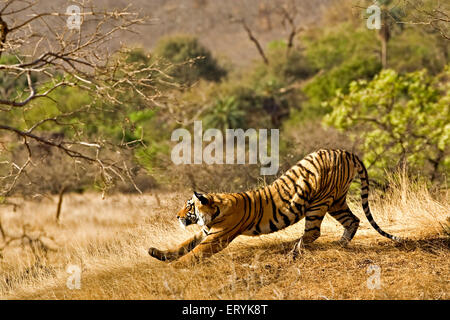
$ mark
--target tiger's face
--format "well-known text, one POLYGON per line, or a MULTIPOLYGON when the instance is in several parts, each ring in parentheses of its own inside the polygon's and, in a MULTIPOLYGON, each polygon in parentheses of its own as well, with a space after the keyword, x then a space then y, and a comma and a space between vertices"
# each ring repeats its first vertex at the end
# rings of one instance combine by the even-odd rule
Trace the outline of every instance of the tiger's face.
POLYGON ((193 224, 197 224, 201 226, 206 226, 214 220, 220 213, 220 209, 211 196, 198 193, 195 191, 193 197, 187 201, 185 205, 177 214, 177 218, 183 228, 189 225, 193 224))

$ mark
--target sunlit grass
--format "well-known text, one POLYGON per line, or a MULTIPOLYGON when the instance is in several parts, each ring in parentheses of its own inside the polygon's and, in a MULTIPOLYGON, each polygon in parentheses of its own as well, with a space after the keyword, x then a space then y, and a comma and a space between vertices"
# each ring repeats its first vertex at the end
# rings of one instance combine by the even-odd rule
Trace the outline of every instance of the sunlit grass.
POLYGON ((161 206, 157 206, 156 200, 151 195, 114 195, 102 200, 98 194, 70 194, 64 200, 60 224, 55 221, 56 200, 45 199, 40 202, 22 202, 15 212, 9 206, 0 209, 3 226, 9 235, 20 235, 25 224, 27 234, 39 237, 48 249, 47 253, 40 247, 33 252, 25 241, 15 241, 3 250, 0 262, 0 297, 10 299, 250 299, 450 299, 449 238, 442 227, 449 215, 450 209, 447 193, 436 200, 420 185, 412 186, 407 180, 400 180, 393 190, 382 197, 372 195, 370 202, 374 218, 384 230, 411 240, 400 246, 380 236, 369 224, 364 216, 359 200, 351 200, 352 211, 361 218, 361 227, 347 249, 334 244, 344 230, 330 216, 324 220, 321 237, 295 260, 289 257, 288 252, 303 232, 304 221, 281 232, 259 237, 238 237, 228 248, 195 267, 178 270, 148 256, 147 249, 151 246, 166 248, 175 246, 189 236, 197 227, 181 230, 173 215, 189 194, 161 194, 161 206), (67 265, 78 265, 82 269, 80 290, 69 290, 66 285, 69 275, 66 271, 67 265), (379 265, 380 271, 380 289, 368 289, 367 280, 372 274, 366 272, 370 265, 379 265))

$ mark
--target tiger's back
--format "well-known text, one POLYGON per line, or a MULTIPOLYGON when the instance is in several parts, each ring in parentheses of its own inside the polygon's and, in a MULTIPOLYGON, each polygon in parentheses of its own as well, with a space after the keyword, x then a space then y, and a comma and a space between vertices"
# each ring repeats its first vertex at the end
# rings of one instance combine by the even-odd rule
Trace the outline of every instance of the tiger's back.
POLYGON ((320 215, 325 214, 327 209, 340 206, 345 198, 351 182, 357 171, 357 163, 353 154, 342 150, 320 150, 307 156, 292 167, 270 185, 258 190, 245 193, 250 196, 255 204, 249 212, 257 221, 249 228, 244 228, 243 234, 250 235, 255 235, 274 232, 282 229, 297 222, 306 216, 311 220, 320 220, 320 215), (262 213, 259 203, 261 199, 262 213))

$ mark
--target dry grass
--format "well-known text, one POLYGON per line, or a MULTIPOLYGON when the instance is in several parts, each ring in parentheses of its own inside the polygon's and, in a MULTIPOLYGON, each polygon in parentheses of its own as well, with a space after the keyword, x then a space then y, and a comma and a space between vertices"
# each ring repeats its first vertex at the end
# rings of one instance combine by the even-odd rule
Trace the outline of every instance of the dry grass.
POLYGON ((164 248, 175 245, 188 237, 193 230, 181 231, 174 217, 174 212, 189 194, 161 194, 161 206, 157 207, 155 198, 148 196, 115 195, 103 200, 96 194, 69 195, 65 198, 61 222, 56 224, 54 218, 56 203, 48 199, 37 202, 25 202, 14 212, 9 208, 1 208, 0 214, 6 233, 20 235, 22 226, 26 224, 28 233, 37 237, 39 230, 44 230, 47 237, 41 236, 42 242, 51 249, 46 253, 37 247, 34 253, 19 240, 6 248, 0 261, 0 297, 8 299, 450 299, 449 237, 443 233, 441 224, 448 216, 450 209, 447 193, 439 202, 432 198, 424 188, 410 186, 407 182, 401 180, 394 193, 370 200, 375 218, 386 231, 412 239, 403 245, 398 245, 380 236, 372 229, 363 215, 359 202, 353 203, 352 207, 363 223, 350 246, 342 249, 331 242, 340 238, 343 229, 331 218, 325 218, 321 237, 295 261, 286 255, 303 231, 303 222, 275 234, 253 238, 241 236, 222 252, 193 268, 177 270, 148 256, 147 247, 152 246, 164 248), (81 290, 69 290, 66 285, 68 275, 66 269, 70 264, 82 267, 81 290), (369 289, 366 281, 372 275, 367 273, 368 266, 374 264, 381 268, 381 288, 369 289))

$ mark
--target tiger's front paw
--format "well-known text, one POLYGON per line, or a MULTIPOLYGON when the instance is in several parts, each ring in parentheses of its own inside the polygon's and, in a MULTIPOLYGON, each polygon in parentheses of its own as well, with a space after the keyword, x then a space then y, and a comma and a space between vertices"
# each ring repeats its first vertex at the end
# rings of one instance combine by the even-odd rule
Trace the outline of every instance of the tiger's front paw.
POLYGON ((167 254, 164 252, 156 248, 151 247, 148 251, 149 255, 161 261, 165 261, 169 260, 167 254))

